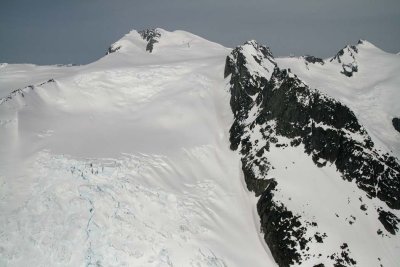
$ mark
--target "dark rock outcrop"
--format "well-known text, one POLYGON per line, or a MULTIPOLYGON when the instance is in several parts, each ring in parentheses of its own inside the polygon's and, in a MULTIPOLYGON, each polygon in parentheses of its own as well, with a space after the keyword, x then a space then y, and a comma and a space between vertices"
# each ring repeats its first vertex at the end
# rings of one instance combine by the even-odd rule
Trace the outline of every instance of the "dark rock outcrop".
POLYGON ((111 45, 108 49, 106 55, 108 55, 117 51, 122 48, 120 47, 122 46, 116 45, 111 45))
POLYGON ((295 263, 301 263, 302 256, 302 252, 297 250, 297 246, 300 245, 301 250, 305 250, 309 241, 305 236, 306 226, 302 225, 298 218, 281 203, 277 202, 273 199, 275 187, 277 186, 277 181, 271 180, 257 203, 257 211, 260 216, 261 226, 264 233, 265 233, 264 238, 271 251, 272 255, 279 266, 289 266, 295 263))
POLYGON ((389 211, 386 211, 381 208, 379 210, 378 208, 379 219, 380 221, 387 231, 393 235, 395 235, 398 230, 398 226, 396 226, 400 223, 400 219, 395 216, 394 214, 389 211))
POLYGON ((345 106, 339 102, 305 86, 297 77, 291 77, 287 71, 282 71, 276 68, 270 81, 263 90, 263 109, 259 116, 263 116, 265 121, 276 120, 276 134, 301 141, 304 145, 306 153, 312 156, 315 163, 328 162, 333 163, 342 174, 343 178, 349 181, 355 180, 359 188, 367 192, 370 197, 377 197, 386 203, 391 208, 400 209, 400 166, 393 156, 381 155, 373 148, 374 144, 353 113, 345 106), (356 136, 361 138, 352 138, 356 136))
POLYGON ((356 46, 352 45, 351 46, 347 45, 336 54, 330 61, 334 61, 335 60, 339 62, 340 63, 347 63, 345 62, 349 60, 348 59, 344 59, 344 57, 350 57, 352 61, 356 61, 355 54, 359 53, 358 52, 358 48, 356 46))
POLYGON ((154 46, 154 44, 158 43, 158 39, 161 37, 161 33, 156 29, 148 29, 137 32, 141 35, 142 38, 148 42, 146 46, 146 52, 147 50, 150 54, 153 50, 154 46))
POLYGON ((393 126, 395 129, 396 130, 399 132, 400 132, 400 118, 393 118, 392 121, 393 126))
MULTIPOLYGON (((341 64, 342 64, 342 69, 341 73, 348 77, 352 77, 355 72, 358 72, 358 66, 356 58, 356 54, 358 53, 358 49, 357 46, 351 45, 352 46, 347 46, 340 50, 330 61, 336 61, 341 64)), ((360 45, 360 40, 359 43, 360 45)))
POLYGON ((358 72, 358 66, 354 63, 350 63, 348 64, 342 64, 343 69, 341 73, 347 76, 348 77, 352 77, 354 72, 358 72))
POLYGON ((347 244, 348 243, 344 243, 340 246, 341 252, 339 253, 335 253, 330 256, 331 259, 335 261, 334 265, 332 266, 337 267, 352 266, 356 266, 357 262, 357 261, 352 258, 350 254, 350 250, 347 244))
POLYGON ((315 64, 317 63, 323 65, 325 64, 324 60, 320 58, 309 55, 305 55, 307 56, 304 56, 305 61, 309 63, 315 64))

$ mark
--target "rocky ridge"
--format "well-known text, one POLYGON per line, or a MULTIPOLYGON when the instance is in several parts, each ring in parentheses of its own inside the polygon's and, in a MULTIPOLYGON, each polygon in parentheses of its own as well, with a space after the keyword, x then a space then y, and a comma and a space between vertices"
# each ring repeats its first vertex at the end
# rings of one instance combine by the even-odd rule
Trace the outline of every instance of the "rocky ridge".
MULTIPOLYGON (((265 241, 268 245, 275 260, 281 266, 288 266, 326 257, 334 266, 351 266, 356 264, 357 260, 351 257, 351 248, 344 242, 336 252, 328 255, 316 255, 308 252, 310 246, 323 246, 324 238, 330 234, 317 232, 318 221, 306 221, 274 197, 279 190, 279 177, 268 178, 269 172, 277 167, 270 163, 268 154, 272 147, 282 149, 289 147, 302 147, 304 151, 320 169, 333 164, 344 180, 355 183, 359 189, 365 191, 370 199, 376 198, 383 202, 375 211, 379 216, 379 220, 386 231, 393 235, 397 234, 397 225, 399 220, 389 209, 400 209, 400 165, 392 155, 379 153, 368 134, 348 107, 316 90, 311 89, 294 74, 287 70, 279 69, 269 49, 252 41, 234 49, 226 60, 225 77, 229 77, 231 96, 231 106, 235 119, 230 130, 231 149, 240 151, 244 176, 248 189, 260 197, 257 206, 265 241)), ((343 74, 350 77, 357 69, 354 54, 358 52, 356 47, 346 47, 331 59, 343 64, 343 74)), ((353 224, 356 218, 349 218, 349 223, 353 224)))
POLYGON ((24 93, 27 93, 35 89, 35 87, 41 86, 46 84, 49 83, 53 83, 56 81, 53 79, 49 79, 48 81, 44 82, 34 85, 29 85, 23 88, 20 88, 13 91, 8 95, 2 98, 0 98, 0 105, 7 102, 8 101, 13 99, 18 96, 25 97, 24 93))

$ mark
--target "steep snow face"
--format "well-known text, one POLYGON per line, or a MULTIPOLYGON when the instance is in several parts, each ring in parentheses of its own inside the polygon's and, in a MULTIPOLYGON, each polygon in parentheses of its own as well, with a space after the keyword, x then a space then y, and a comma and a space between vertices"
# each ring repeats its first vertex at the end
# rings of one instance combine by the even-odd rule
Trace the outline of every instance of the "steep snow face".
MULTIPOLYGON (((281 70, 278 65, 271 75, 253 71, 254 67, 247 67, 256 55, 267 48, 263 48, 257 53, 247 54, 241 46, 234 49, 227 59, 225 74, 230 83, 231 99, 231 106, 235 119, 230 130, 231 148, 240 152, 245 182, 248 188, 260 197, 257 204, 257 208, 265 240, 279 266, 389 266, 396 266, 400 264, 398 256, 400 244, 398 229, 400 221, 400 166, 396 158, 379 150, 351 110, 340 102, 309 86, 288 70, 281 70)), ((322 63, 318 60, 308 58, 308 62, 321 67, 329 63, 322 63)), ((338 72, 345 78, 350 78, 338 72)))
MULTIPOLYGON (((147 43, 135 30, 119 41, 120 49, 91 64, 82 67, 76 72, 66 72, 59 76, 50 67, 39 82, 36 71, 25 73, 25 84, 2 73, 11 88, 21 88, 0 105, 0 266, 267 266, 276 266, 259 233, 259 223, 254 204, 256 200, 244 186, 238 155, 229 150, 228 130, 233 118, 229 106, 229 97, 223 76, 225 58, 230 50, 186 32, 169 32, 158 29, 161 34, 151 53, 146 50, 147 43)), ((17 70, 19 66, 5 66, 17 70)))
POLYGON ((355 46, 348 46, 331 59, 326 59, 324 65, 320 64, 311 64, 307 62, 302 58, 280 58, 276 59, 279 67, 289 69, 309 85, 335 98, 350 107, 362 124, 366 129, 374 142, 382 151, 392 153, 398 158, 400 158, 400 144, 399 140, 400 134, 395 129, 392 122, 393 118, 400 117, 400 106, 398 103, 400 96, 399 83, 400 85, 400 58, 394 54, 386 53, 367 41, 362 40, 355 46), (352 76, 349 77, 343 74, 343 63, 347 64, 354 63, 357 67, 357 72, 353 72, 352 76))

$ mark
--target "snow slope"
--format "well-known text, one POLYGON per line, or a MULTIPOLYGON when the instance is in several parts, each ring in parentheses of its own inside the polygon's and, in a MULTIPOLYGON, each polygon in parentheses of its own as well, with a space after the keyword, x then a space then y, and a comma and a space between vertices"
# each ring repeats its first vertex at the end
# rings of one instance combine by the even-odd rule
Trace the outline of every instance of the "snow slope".
POLYGON ((229 149, 227 134, 232 117, 229 107, 229 97, 223 78, 224 60, 230 50, 183 31, 168 32, 158 28, 162 35, 151 54, 146 51, 146 43, 135 30, 117 42, 122 48, 89 65, 69 68, 37 67, 8 65, 0 71, 1 86, 13 89, 34 85, 14 94, 0 105, 0 266, 272 266, 276 266, 259 234, 259 225, 254 204, 256 200, 243 184, 238 156, 229 149))

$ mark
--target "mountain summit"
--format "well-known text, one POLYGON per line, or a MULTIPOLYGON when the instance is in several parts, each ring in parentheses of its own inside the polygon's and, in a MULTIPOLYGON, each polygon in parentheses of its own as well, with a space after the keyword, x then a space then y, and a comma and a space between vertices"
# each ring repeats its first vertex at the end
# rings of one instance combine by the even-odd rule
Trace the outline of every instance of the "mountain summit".
POLYGON ((148 29, 139 31, 133 30, 122 38, 110 46, 106 54, 110 54, 117 52, 116 54, 123 54, 127 56, 131 56, 140 57, 140 60, 148 59, 147 60, 169 61, 184 60, 202 57, 207 57, 219 52, 223 51, 226 53, 227 49, 222 46, 185 31, 175 31, 171 32, 158 28, 153 29, 148 29))

